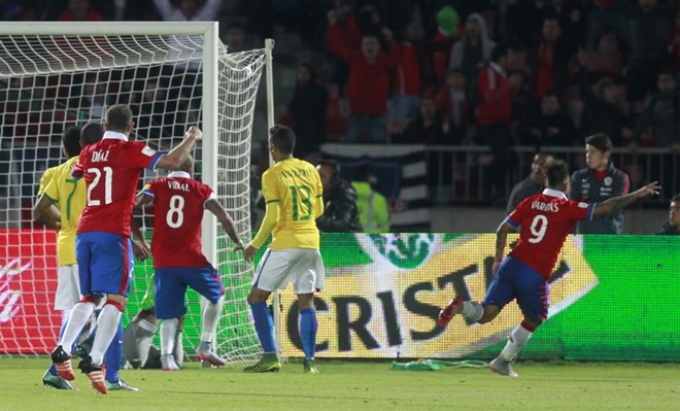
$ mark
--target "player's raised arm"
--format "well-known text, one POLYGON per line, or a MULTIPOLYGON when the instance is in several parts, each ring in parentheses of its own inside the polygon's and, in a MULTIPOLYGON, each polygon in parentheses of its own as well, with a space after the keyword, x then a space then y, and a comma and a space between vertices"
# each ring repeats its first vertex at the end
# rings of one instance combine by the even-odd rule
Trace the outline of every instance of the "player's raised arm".
POLYGON ((634 192, 627 195, 611 198, 603 202, 596 204, 593 212, 593 216, 603 216, 618 212, 636 201, 659 193, 661 187, 657 182, 653 182, 642 187, 634 192))
POLYGON ((197 126, 191 126, 186 133, 183 141, 169 152, 160 157, 160 158, 156 164, 156 168, 160 168, 168 170, 179 170, 194 146, 196 141, 202 139, 202 132, 197 126))
POLYGON ((205 208, 215 215, 220 222, 224 230, 235 244, 234 250, 243 250, 244 246, 237 233, 236 228, 232 219, 218 200, 214 198, 209 200, 205 204, 205 208))

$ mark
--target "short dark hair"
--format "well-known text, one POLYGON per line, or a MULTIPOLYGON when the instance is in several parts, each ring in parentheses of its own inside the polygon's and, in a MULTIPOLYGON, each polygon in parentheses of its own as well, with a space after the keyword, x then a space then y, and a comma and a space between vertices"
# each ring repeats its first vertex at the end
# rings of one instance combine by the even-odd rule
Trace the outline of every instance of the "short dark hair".
POLYGON ((680 193, 675 195, 671 198, 671 202, 680 202, 680 193))
POLYGON ((585 141, 587 145, 590 145, 602 152, 612 152, 613 146, 611 140, 606 134, 601 133, 597 133, 587 137, 585 141))
POLYGON ((128 128, 133 122, 133 115, 131 110, 129 106, 124 104, 117 104, 112 106, 106 111, 105 118, 109 130, 119 132, 126 132, 128 128))
POLYGON ((80 132, 80 138, 84 145, 88 145, 93 144, 101 140, 105 131, 103 125, 99 122, 91 122, 83 126, 80 132))
POLYGON ((505 45, 501 44, 498 44, 493 50, 491 54, 491 61, 495 62, 499 61, 501 57, 503 57, 507 55, 510 49, 505 45))
POLYGON ((547 164, 545 170, 545 174, 547 178, 549 187, 552 188, 556 187, 562 184, 569 179, 569 170, 568 166, 566 162, 562 160, 554 160, 547 164))
POLYGON ((72 126, 67 129, 64 133, 62 139, 62 143, 65 149, 67 156, 70 158, 74 157, 80 154, 81 149, 80 142, 81 129, 76 126, 72 126))
POLYGON ((341 168, 340 164, 335 160, 331 159, 321 159, 317 164, 317 166, 327 166, 333 169, 334 176, 335 175, 339 175, 341 168))
POLYGON ((285 154, 292 154, 295 147, 296 139, 294 131, 290 128, 285 126, 280 125, 276 125, 270 129, 270 142, 281 152, 285 154))

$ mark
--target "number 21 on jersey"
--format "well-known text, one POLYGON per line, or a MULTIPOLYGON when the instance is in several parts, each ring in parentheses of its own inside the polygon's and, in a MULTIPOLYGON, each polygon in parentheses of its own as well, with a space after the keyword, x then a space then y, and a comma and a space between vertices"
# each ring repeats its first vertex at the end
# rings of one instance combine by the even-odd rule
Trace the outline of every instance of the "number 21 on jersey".
POLYGON ((87 169, 87 173, 90 173, 94 175, 93 181, 87 186, 87 206, 100 206, 103 199, 105 205, 112 204, 112 190, 113 172, 112 168, 107 166, 102 168, 101 170, 97 168, 91 168, 87 169), (103 184, 104 192, 104 198, 93 198, 93 191, 101 184, 103 184), (103 175, 103 182, 102 179, 102 173, 103 175))

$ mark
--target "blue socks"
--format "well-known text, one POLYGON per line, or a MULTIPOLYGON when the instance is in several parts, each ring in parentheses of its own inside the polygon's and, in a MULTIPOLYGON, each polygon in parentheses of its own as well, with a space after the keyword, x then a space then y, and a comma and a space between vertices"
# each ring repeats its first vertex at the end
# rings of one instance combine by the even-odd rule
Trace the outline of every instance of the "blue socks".
POLYGON ((255 328, 263 349, 264 353, 272 353, 276 352, 274 338, 272 330, 273 328, 273 320, 270 312, 265 302, 258 302, 251 305, 251 309, 255 324, 255 328))
POLYGON ((315 354, 316 338, 318 327, 318 325, 315 308, 308 308, 300 311, 300 334, 306 359, 313 359, 315 354))
POLYGON ((122 345, 123 333, 122 318, 118 325, 118 328, 114 337, 105 354, 104 361, 106 368, 106 380, 111 383, 115 383, 119 381, 119 377, 118 373, 120 369, 122 360, 122 345))

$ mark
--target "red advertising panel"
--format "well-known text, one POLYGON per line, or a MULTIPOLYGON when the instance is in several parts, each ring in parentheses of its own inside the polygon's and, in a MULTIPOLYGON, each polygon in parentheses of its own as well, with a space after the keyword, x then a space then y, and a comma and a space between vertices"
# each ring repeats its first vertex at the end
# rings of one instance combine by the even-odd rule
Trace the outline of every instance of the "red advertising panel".
POLYGON ((31 230, 9 229, 0 231, 0 353, 9 354, 41 354, 48 353, 57 341, 61 320, 61 312, 53 309, 53 304, 57 283, 56 232, 45 230, 31 230))

